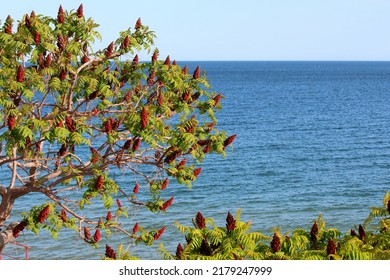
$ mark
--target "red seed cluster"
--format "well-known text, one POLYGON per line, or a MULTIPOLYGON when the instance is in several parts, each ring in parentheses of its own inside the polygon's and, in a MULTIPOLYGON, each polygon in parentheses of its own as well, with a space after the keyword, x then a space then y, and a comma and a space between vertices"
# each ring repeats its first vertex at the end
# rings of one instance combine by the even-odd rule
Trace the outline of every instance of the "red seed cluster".
POLYGON ((390 214, 390 198, 387 202, 386 208, 389 214, 390 214))
POLYGON ((220 100, 222 96, 223 95, 219 94, 217 95, 213 98, 214 102, 214 106, 217 106, 220 101, 220 100))
POLYGON ((201 67, 197 66, 193 74, 193 78, 196 79, 198 79, 200 76, 200 68, 201 67))
POLYGON ((158 57, 158 52, 159 51, 155 50, 152 56, 152 60, 151 58, 152 62, 152 63, 156 62, 158 57))
POLYGON ((163 203, 162 207, 161 208, 162 211, 165 211, 172 203, 174 199, 174 197, 171 197, 170 199, 163 203))
POLYGON ((16 77, 17 81, 23 83, 25 80, 25 73, 24 69, 22 65, 19 65, 18 70, 17 68, 17 73, 16 77))
POLYGON ((133 230, 133 234, 137 233, 139 229, 139 226, 137 222, 134 226, 132 232, 133 230))
POLYGON ((186 158, 184 158, 178 163, 177 168, 178 169, 179 169, 186 165, 186 158))
POLYGON ((64 24, 64 16, 65 16, 62 6, 60 5, 57 16, 57 19, 58 23, 62 24, 63 22, 64 24))
POLYGON ((58 152, 57 151, 57 155, 60 157, 63 157, 65 154, 67 150, 67 145, 63 144, 62 145, 58 152))
POLYGON ((183 250, 183 248, 181 244, 179 243, 176 249, 176 258, 180 260, 182 256, 183 250))
POLYGON ((103 187, 104 180, 102 175, 99 175, 96 181, 95 185, 95 189, 97 190, 101 190, 103 187))
POLYGON ((66 39, 62 36, 64 35, 60 34, 57 37, 57 47, 58 47, 60 52, 61 52, 65 49, 66 45, 66 39))
POLYGON ((113 250, 110 246, 106 244, 105 256, 108 258, 113 259, 115 260, 116 258, 116 254, 115 250, 113 250))
POLYGON ((183 69, 182 71, 184 75, 187 75, 188 73, 188 66, 186 65, 183 69))
POLYGON ((112 219, 112 215, 111 211, 108 211, 106 217, 106 221, 110 221, 112 219))
POLYGON ((39 32, 37 31, 35 31, 34 35, 34 39, 35 43, 39 46, 41 42, 40 37, 41 39, 39 32))
POLYGON ((136 30, 140 29, 142 25, 141 20, 141 18, 138 18, 137 22, 136 20, 135 28, 136 30))
POLYGON ((15 124, 15 118, 13 116, 9 116, 7 120, 7 124, 8 128, 10 131, 14 128, 15 124))
POLYGON ((166 177, 162 183, 161 188, 161 190, 165 190, 168 185, 169 181, 168 177, 167 179, 166 177))
POLYGON ((96 230, 93 237, 93 241, 96 243, 100 241, 101 237, 100 229, 96 229, 96 230))
POLYGON ((118 199, 116 199, 116 201, 118 208, 121 208, 122 206, 121 201, 118 199))
POLYGON ((26 28, 30 29, 31 25, 31 23, 30 18, 28 14, 26 14, 25 17, 25 24, 26 28))
POLYGON ((73 120, 70 116, 66 116, 65 121, 65 123, 67 127, 70 132, 74 132, 75 130, 75 125, 73 120))
POLYGON ((127 49, 130 45, 130 40, 129 36, 126 36, 123 42, 123 46, 122 44, 123 49, 127 49))
POLYGON ((310 237, 311 241, 315 242, 316 240, 317 242, 317 237, 319 229, 318 230, 318 226, 316 222, 315 221, 311 229, 310 233, 310 237))
POLYGON ((229 232, 235 229, 236 227, 236 222, 234 218, 230 212, 228 212, 226 220, 226 227, 228 232, 229 232))
POLYGON ((67 75, 67 70, 63 69, 60 73, 59 75, 59 79, 62 81, 66 79, 67 75))
POLYGON ((67 216, 66 212, 63 208, 61 211, 61 215, 60 213, 59 217, 63 222, 66 222, 68 217, 67 216))
POLYGON ((90 239, 91 238, 91 234, 89 229, 86 227, 83 228, 84 234, 84 238, 86 239, 90 239))
POLYGON ((193 175, 197 178, 201 172, 202 171, 202 167, 198 167, 200 168, 196 168, 193 172, 193 175))
POLYGON ((149 75, 147 79, 147 82, 148 86, 152 86, 155 82, 155 70, 152 70, 152 71, 149 75))
POLYGON ((45 68, 49 68, 51 65, 51 60, 52 62, 51 58, 51 54, 48 54, 46 57, 45 62, 45 66, 44 64, 45 68))
POLYGON ((225 148, 232 143, 235 139, 237 135, 238 134, 235 134, 231 136, 226 139, 225 140, 223 144, 225 148))
POLYGON ((141 141, 139 137, 138 137, 134 139, 134 141, 132 149, 133 151, 137 151, 139 149, 141 141))
POLYGON ((181 151, 180 150, 176 150, 172 152, 168 155, 166 157, 164 161, 164 162, 168 164, 172 163, 175 159, 181 155, 181 151))
POLYGON ((170 67, 170 56, 168 55, 164 62, 164 65, 168 65, 166 66, 170 67))
POLYGON ((166 226, 164 226, 164 227, 160 229, 155 233, 153 237, 154 237, 154 240, 158 240, 164 232, 166 228, 166 226))
POLYGON ((143 107, 141 113, 141 129, 145 129, 147 127, 148 121, 148 113, 145 107, 143 107))
POLYGON ((359 237, 363 242, 365 239, 365 231, 362 225, 359 225, 358 231, 359 233, 359 237))
POLYGON ((114 44, 112 41, 107 48, 106 51, 106 53, 105 54, 107 58, 111 57, 113 53, 114 45, 114 44))
POLYGON ((274 232, 273 238, 270 244, 272 252, 275 253, 279 252, 280 250, 280 240, 279 236, 275 233, 274 232))
POLYGON ((328 241, 327 248, 327 255, 332 255, 336 254, 336 244, 333 239, 330 238, 328 241))
POLYGON ((50 205, 46 205, 41 211, 38 215, 38 221, 39 223, 43 223, 46 219, 50 212, 50 205))
POLYGON ((77 10, 77 16, 78 18, 82 18, 83 16, 83 4, 81 4, 77 10))
POLYGON ((137 66, 139 61, 138 54, 133 58, 132 65, 134 67, 136 67, 137 66))
POLYGON ((9 14, 6 19, 5 26, 5 33, 10 34, 12 34, 12 26, 13 26, 11 17, 10 16, 9 14))
POLYGON ((136 183, 133 189, 133 193, 136 194, 139 192, 139 185, 140 184, 136 183))
POLYGON ((19 233, 23 231, 27 225, 27 221, 25 220, 24 220, 21 222, 13 228, 13 232, 12 230, 13 235, 15 238, 19 236, 19 233))
POLYGON ((198 228, 200 229, 204 229, 206 227, 205 220, 204 216, 199 212, 198 211, 195 219, 195 222, 198 228))

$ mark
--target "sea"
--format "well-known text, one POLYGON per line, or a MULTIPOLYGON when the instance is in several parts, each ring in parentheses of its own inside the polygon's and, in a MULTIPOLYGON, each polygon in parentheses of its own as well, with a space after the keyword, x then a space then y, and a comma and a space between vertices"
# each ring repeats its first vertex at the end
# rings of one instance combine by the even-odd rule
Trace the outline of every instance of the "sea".
MULTIPOLYGON (((120 244, 142 259, 161 259, 158 248, 160 242, 174 254, 178 242, 185 244, 185 238, 176 228, 174 222, 190 226, 198 210, 206 217, 212 217, 218 226, 225 227, 228 210, 234 215, 241 210, 241 221, 251 221, 251 230, 271 236, 276 227, 287 235, 297 228, 309 229, 320 214, 326 222, 327 227, 337 227, 343 234, 365 221, 372 206, 382 206, 383 195, 390 190, 390 62, 258 61, 241 61, 227 62, 193 61, 179 63, 193 69, 198 65, 205 71, 212 90, 222 94, 221 104, 223 108, 216 115, 218 121, 217 128, 226 131, 228 135, 238 134, 233 146, 226 149, 226 157, 212 155, 204 160, 202 173, 191 189, 171 182, 166 191, 166 198, 174 196, 174 202, 165 214, 146 214, 141 211, 130 217, 132 223, 138 222, 148 228, 168 226, 161 238, 152 246, 129 244, 127 240, 114 232, 109 238, 102 238, 100 248, 94 249, 80 241, 74 232, 61 232, 57 240, 53 240, 48 233, 42 232, 38 235, 29 232, 23 233, 17 241, 29 247, 29 259, 100 259, 104 254, 106 243, 115 248, 120 244)), ((10 246, 6 253, 24 258, 23 251, 17 246, 10 246)), ((123 185, 128 184, 126 178, 120 178, 123 185)), ((22 202, 16 205, 22 209, 26 204, 22 202)))

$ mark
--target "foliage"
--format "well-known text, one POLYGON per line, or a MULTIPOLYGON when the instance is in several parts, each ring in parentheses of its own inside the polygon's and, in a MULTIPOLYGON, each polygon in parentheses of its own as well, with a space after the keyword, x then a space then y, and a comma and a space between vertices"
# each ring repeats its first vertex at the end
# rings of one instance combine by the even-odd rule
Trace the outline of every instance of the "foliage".
POLYGON ((344 235, 337 228, 327 228, 324 220, 321 215, 313 223, 310 229, 296 229, 290 234, 281 234, 280 228, 276 228, 272 236, 266 236, 259 232, 249 232, 250 224, 240 221, 240 211, 233 220, 229 212, 228 214, 226 227, 217 227, 212 218, 204 218, 202 214, 198 212, 193 222, 193 227, 177 224, 178 230, 185 235, 186 242, 184 246, 179 243, 175 254, 170 254, 161 243, 160 249, 162 256, 166 259, 172 259, 187 260, 192 259, 203 260, 208 259, 227 260, 240 259, 285 260, 390 260, 390 192, 384 195, 383 203, 384 207, 373 207, 364 225, 360 225, 344 235), (379 218, 378 224, 370 225, 374 218, 379 218))
POLYGON ((207 154, 215 153, 225 155, 225 149, 236 138, 214 128, 217 122, 215 114, 221 107, 220 102, 221 94, 211 91, 205 75, 198 66, 191 75, 186 67, 182 68, 169 58, 160 61, 158 49, 153 49, 154 33, 138 19, 135 26, 119 33, 118 39, 108 44, 105 49, 93 51, 93 42, 102 38, 96 30, 98 26, 91 18, 85 18, 82 4, 76 11, 64 11, 60 5, 56 18, 33 13, 16 22, 9 16, 4 23, 0 35, 0 165, 10 170, 10 175, 2 178, 0 186, 0 226, 5 225, 12 211, 15 200, 25 198, 27 194, 35 193, 46 197, 49 201, 24 213, 17 232, 26 228, 36 233, 41 229, 48 229, 55 238, 62 228, 74 229, 87 243, 97 246, 102 232, 109 236, 113 230, 122 233, 131 240, 150 245, 162 235, 164 226, 159 229, 147 229, 147 225, 127 224, 132 219, 123 219, 143 209, 155 212, 164 212, 173 203, 174 197, 165 197, 164 192, 170 180, 191 187, 202 169, 199 165, 207 154), (153 53, 150 61, 141 62, 138 54, 145 51, 153 53), (120 184, 117 179, 126 178, 126 185, 120 184))

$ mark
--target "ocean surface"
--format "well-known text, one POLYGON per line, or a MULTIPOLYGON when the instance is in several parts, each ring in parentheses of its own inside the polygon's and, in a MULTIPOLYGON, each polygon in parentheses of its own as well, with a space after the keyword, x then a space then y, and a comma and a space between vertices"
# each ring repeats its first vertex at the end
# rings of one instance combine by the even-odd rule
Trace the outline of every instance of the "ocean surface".
MULTIPOLYGON (((184 243, 184 236, 177 231, 172 222, 178 221, 186 225, 192 225, 191 220, 199 210, 206 217, 213 217, 218 225, 224 226, 227 212, 235 213, 238 209, 242 209, 241 219, 245 221, 252 220, 252 229, 271 235, 273 228, 280 226, 282 232, 289 232, 298 227, 309 229, 316 218, 322 213, 328 227, 338 227, 343 233, 363 222, 369 213, 371 206, 381 206, 384 193, 390 189, 390 62, 181 62, 192 70, 198 65, 205 71, 213 90, 222 93, 224 97, 221 101, 223 109, 217 113, 218 128, 237 135, 233 148, 227 148, 227 157, 212 156, 203 161, 203 171, 191 190, 183 186, 172 184, 166 191, 166 197, 175 196, 174 203, 164 215, 138 213, 133 219, 151 227, 166 225, 167 229, 159 241, 174 253, 178 242, 184 243)), ((121 242, 114 233, 108 240, 102 239, 100 249, 92 249, 77 239, 74 232, 60 233, 59 239, 54 241, 43 231, 39 236, 29 233, 22 234, 17 241, 30 246, 29 257, 33 259, 97 259, 104 254, 104 244, 108 243, 115 248, 121 242)), ((130 247, 133 254, 145 259, 160 259, 155 247, 139 246, 130 247)), ((21 253, 14 246, 7 251, 11 254, 21 253)), ((125 185, 127 178, 120 178, 125 185)), ((17 204, 21 209, 26 204, 17 204)))

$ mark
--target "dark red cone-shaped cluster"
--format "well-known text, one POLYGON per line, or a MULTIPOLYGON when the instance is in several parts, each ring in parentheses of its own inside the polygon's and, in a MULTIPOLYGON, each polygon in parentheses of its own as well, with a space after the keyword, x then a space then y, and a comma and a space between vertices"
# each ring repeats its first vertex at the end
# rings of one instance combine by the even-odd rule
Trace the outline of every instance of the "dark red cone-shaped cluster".
POLYGON ((123 146, 123 149, 126 150, 130 149, 133 141, 131 140, 133 139, 129 139, 127 140, 126 140, 123 146))
POLYGON ((139 185, 140 184, 136 183, 133 189, 133 193, 136 194, 139 192, 139 185))
POLYGON ((59 75, 59 79, 62 81, 64 81, 66 79, 67 75, 67 70, 63 69, 60 73, 59 75))
POLYGON ((67 220, 67 215, 65 210, 63 209, 62 208, 61 213, 59 216, 60 219, 64 222, 68 221, 67 220))
POLYGON ((226 139, 225 140, 223 144, 224 145, 224 149, 234 141, 237 135, 238 134, 235 134, 231 136, 226 139))
POLYGON ((217 106, 219 103, 222 96, 223 95, 219 94, 217 95, 213 98, 214 102, 214 106, 217 106))
POLYGON ((34 39, 35 43, 39 46, 41 42, 41 40, 40 33, 37 31, 35 31, 34 35, 34 39))
POLYGON ((77 16, 78 18, 82 18, 83 16, 83 4, 81 4, 77 10, 77 16))
POLYGON ((168 65, 166 66, 170 67, 170 56, 168 55, 164 62, 164 65, 168 65))
POLYGON ((197 66, 193 74, 193 78, 196 79, 198 79, 200 76, 200 68, 201 67, 197 66))
POLYGON ((318 230, 319 232, 318 226, 316 222, 315 221, 311 229, 310 234, 310 240, 314 242, 318 241, 317 240, 318 230))
POLYGON ((351 229, 350 234, 352 236, 358 237, 357 236, 357 234, 355 230, 353 229, 351 229))
POLYGON ((108 211, 106 217, 106 221, 111 221, 112 219, 112 215, 111 211, 108 211))
POLYGON ((28 14, 26 14, 25 17, 25 24, 26 28, 30 29, 31 25, 31 23, 30 18, 28 14))
POLYGON ((149 75, 147 79, 147 82, 148 86, 152 86, 155 82, 155 70, 152 70, 152 71, 149 75))
POLYGON ((174 199, 174 197, 171 197, 170 199, 163 203, 162 207, 161 208, 162 211, 165 211, 172 203, 174 199))
POLYGON ((60 157, 63 157, 65 154, 67 150, 67 145, 63 144, 62 145, 58 152, 57 151, 57 155, 60 157))
POLYGON ((116 253, 115 250, 113 250, 110 246, 106 244, 105 256, 110 259, 114 259, 115 261, 116 257, 116 253))
POLYGON ((48 54, 46 57, 44 66, 46 67, 44 68, 49 68, 51 65, 51 60, 52 62, 51 58, 51 54, 48 54))
POLYGON ((231 213, 229 211, 226 219, 226 227, 228 232, 229 232, 235 229, 236 225, 235 220, 231 213))
POLYGON ((390 198, 387 202, 386 208, 389 214, 390 214, 390 198))
POLYGON ((57 19, 58 23, 62 24, 63 22, 64 24, 64 19, 65 21, 64 16, 65 16, 62 6, 60 5, 57 16, 57 19))
POLYGON ((122 48, 126 50, 130 45, 130 40, 129 36, 126 36, 123 42, 122 47, 122 48))
POLYGON ((151 58, 152 63, 156 62, 158 57, 158 52, 159 51, 155 50, 152 56, 152 60, 151 58))
POLYGON ((106 51, 106 53, 105 54, 107 58, 111 57, 113 53, 114 45, 114 44, 112 41, 107 48, 106 51))
POLYGON ((138 54, 133 58, 132 65, 134 67, 136 67, 138 65, 139 57, 138 59, 138 54))
POLYGON ((5 22, 4 27, 4 29, 5 33, 10 34, 12 34, 12 26, 13 28, 12 20, 10 16, 11 15, 8 15, 5 22))
POLYGON ((103 187, 104 180, 102 175, 99 175, 95 183, 95 189, 97 190, 101 190, 103 187))
POLYGON ((177 168, 178 169, 179 169, 186 165, 186 158, 184 158, 178 163, 177 168))
POLYGON ((181 244, 179 243, 176 249, 176 258, 180 260, 183 252, 183 248, 181 244))
POLYGON ((27 225, 27 221, 25 220, 21 221, 18 225, 15 226, 17 227, 14 227, 12 232, 14 237, 15 237, 15 238, 19 236, 19 233, 23 231, 27 225))
POLYGON ((336 244, 333 239, 330 238, 328 241, 327 248, 327 255, 332 255, 336 254, 336 244))
POLYGON ((212 252, 212 249, 209 243, 204 239, 203 238, 201 245, 199 249, 199 253, 202 255, 207 256, 211 256, 212 252))
POLYGON ((135 28, 136 30, 140 29, 142 25, 141 18, 138 18, 137 22, 136 20, 135 28))
POLYGON ((153 240, 158 240, 164 232, 166 228, 166 226, 163 227, 156 232, 153 237, 155 239, 153 240))
POLYGON ((74 132, 75 131, 75 127, 73 119, 69 116, 66 116, 65 121, 65 123, 67 127, 70 132, 74 132))
POLYGON ((193 172, 193 175, 197 178, 201 172, 202 171, 202 167, 198 167, 200 168, 196 168, 193 172))
POLYGON ((116 199, 116 201, 118 208, 121 208, 122 206, 121 201, 118 199, 116 199))
POLYGON ((195 219, 195 222, 198 228, 200 229, 204 229, 206 225, 205 223, 205 219, 203 215, 199 212, 198 211, 195 219))
POLYGON ((169 181, 168 177, 167 179, 166 177, 162 183, 161 188, 161 190, 165 190, 168 185, 169 181))
POLYGON ((187 75, 188 73, 188 66, 186 65, 183 69, 182 71, 184 75, 187 75))
POLYGON ((98 241, 102 238, 101 237, 100 229, 96 229, 95 234, 94 232, 93 240, 95 243, 100 242, 98 241))
POLYGON ((274 232, 273 238, 270 244, 272 252, 275 253, 280 251, 280 237, 275 233, 274 232))
POLYGON ((175 159, 181 155, 181 151, 180 150, 176 150, 167 155, 165 159, 164 158, 164 162, 168 164, 172 163, 175 159))
POLYGON ((16 77, 17 81, 23 83, 25 80, 25 74, 24 67, 21 65, 20 64, 17 70, 17 74, 16 77))
POLYGON ((134 226, 132 232, 133 230, 133 234, 137 233, 139 229, 139 226, 137 222, 134 226))
POLYGON ((143 107, 141 113, 141 129, 145 129, 147 127, 148 121, 148 113, 145 107, 143 107))
POLYGON ((86 227, 83 228, 84 234, 84 238, 86 239, 90 239, 91 238, 91 234, 89 229, 86 227))
POLYGON ((66 39, 62 36, 64 35, 60 34, 57 37, 57 47, 58 47, 60 52, 61 52, 65 49, 66 45, 66 39))
POLYGON ((359 225, 358 231, 359 233, 359 237, 363 242, 365 239, 365 231, 362 225, 359 225))
POLYGON ((9 116, 7 119, 7 124, 8 128, 10 131, 14 128, 15 124, 15 118, 13 116, 9 116))
POLYGON ((38 221, 39 223, 43 223, 46 219, 50 212, 50 205, 46 205, 41 211, 38 215, 38 221))
POLYGON ((134 141, 132 149, 133 151, 137 151, 139 149, 141 141, 139 137, 138 137, 134 139, 134 141))

